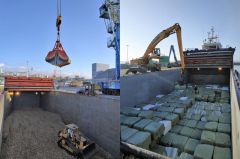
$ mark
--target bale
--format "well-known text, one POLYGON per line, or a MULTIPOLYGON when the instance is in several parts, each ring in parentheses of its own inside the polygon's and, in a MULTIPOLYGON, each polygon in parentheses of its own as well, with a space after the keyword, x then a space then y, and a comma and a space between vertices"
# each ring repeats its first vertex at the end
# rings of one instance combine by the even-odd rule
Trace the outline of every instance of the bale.
POLYGON ((183 127, 184 126, 179 125, 175 125, 170 131, 174 133, 179 134, 181 131, 183 127))
POLYGON ((192 115, 191 119, 199 121, 201 118, 201 114, 194 114, 196 115, 192 115))
POLYGON ((220 116, 219 119, 219 123, 223 123, 230 124, 231 122, 231 116, 229 115, 222 115, 224 116, 220 116))
POLYGON ((200 121, 197 123, 196 129, 197 128, 201 130, 203 130, 205 128, 205 124, 208 122, 200 121))
POLYGON ((153 117, 153 111, 149 110, 147 111, 142 111, 137 115, 140 117, 150 119, 153 117))
POLYGON ((133 127, 139 130, 143 130, 144 128, 145 127, 154 120, 147 119, 143 119, 139 121, 133 125, 133 127))
POLYGON ((171 121, 173 126, 177 124, 179 121, 179 116, 175 114, 171 114, 165 117, 166 120, 170 120, 171 121))
POLYGON ((120 124, 124 124, 123 123, 128 117, 124 115, 121 114, 120 117, 120 124))
POLYGON ((142 119, 139 117, 127 117, 123 122, 122 124, 125 125, 129 126, 130 127, 131 127, 136 123, 142 119))
POLYGON ((142 132, 140 131, 138 132, 129 138, 128 139, 126 142, 140 147, 145 149, 149 149, 149 147, 151 143, 151 134, 148 132, 142 132))
POLYGON ((209 144, 213 145, 215 142, 215 132, 207 131, 203 131, 201 137, 201 143, 204 144, 209 144))
POLYGON ((184 115, 184 108, 175 108, 173 112, 173 113, 177 114, 182 118, 184 115))
POLYGON ((177 135, 173 136, 172 146, 173 145, 175 147, 179 148, 180 151, 183 151, 184 149, 185 144, 187 143, 188 137, 180 135, 175 134, 177 135))
POLYGON ((190 137, 194 129, 187 127, 184 126, 180 132, 180 134, 186 136, 190 137))
POLYGON ((151 134, 152 140, 157 140, 163 135, 164 129, 164 125, 160 123, 156 122, 153 122, 149 123, 145 128, 144 126, 144 131, 150 132, 151 134))
POLYGON ((122 130, 121 131, 121 140, 124 141, 125 141, 132 136, 138 132, 138 130, 131 128, 127 128, 122 130))
POLYGON ((173 107, 165 107, 161 106, 163 107, 158 108, 158 111, 166 112, 170 112, 170 113, 174 111, 175 108, 173 107))
POLYGON ((202 144, 198 144, 194 152, 194 159, 211 159, 213 155, 213 153, 214 147, 212 145, 202 144))
POLYGON ((217 131, 215 141, 215 145, 223 147, 230 147, 231 146, 231 142, 230 137, 228 134, 222 133, 218 133, 217 131))
POLYGON ((180 120, 181 121, 177 124, 184 126, 186 125, 184 124, 186 124, 188 120, 187 119, 184 119, 180 120))
POLYGON ((218 126, 218 123, 216 122, 207 122, 205 125, 205 130, 214 131, 216 131, 218 126))
POLYGON ((193 159, 193 156, 187 153, 184 152, 183 151, 179 157, 179 159, 193 159))
POLYGON ((196 147, 199 143, 199 140, 194 139, 190 138, 189 138, 184 148, 184 151, 190 154, 194 154, 194 152, 196 148, 196 147))
POLYGON ((201 137, 202 131, 198 129, 194 129, 192 132, 193 133, 189 136, 192 138, 196 139, 200 139, 201 137))
POLYGON ((123 125, 121 125, 121 131, 122 131, 127 128, 129 128, 127 126, 123 125))
POLYGON ((120 109, 120 113, 128 116, 139 116, 137 115, 141 112, 133 108, 129 107, 121 107, 120 109))
POLYGON ((172 143, 174 138, 176 135, 177 134, 173 133, 170 132, 168 133, 161 138, 160 143, 164 145, 165 146, 171 146, 172 143))
POLYGON ((231 128, 230 124, 219 123, 218 126, 217 131, 220 132, 227 133, 231 133, 231 128))
POLYGON ((214 150, 213 159, 231 159, 232 157, 231 153, 231 149, 229 148, 224 148, 215 146, 214 150))
POLYGON ((197 121, 195 120, 188 120, 186 124, 184 125, 192 128, 195 128, 197 125, 197 121))
POLYGON ((167 112, 154 112, 154 116, 157 117, 164 119, 171 113, 167 112))
POLYGON ((207 121, 218 122, 218 118, 219 118, 217 115, 211 114, 209 116, 208 114, 207 121))

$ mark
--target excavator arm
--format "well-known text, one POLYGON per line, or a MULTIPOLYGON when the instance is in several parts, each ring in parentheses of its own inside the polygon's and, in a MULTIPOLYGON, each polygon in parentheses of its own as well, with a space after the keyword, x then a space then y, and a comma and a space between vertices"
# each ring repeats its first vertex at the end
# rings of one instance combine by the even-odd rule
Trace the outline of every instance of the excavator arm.
POLYGON ((161 32, 154 38, 148 46, 144 54, 144 56, 138 59, 134 59, 133 62, 133 63, 144 64, 148 64, 149 60, 149 56, 154 50, 158 43, 162 41, 162 40, 166 38, 170 35, 175 33, 177 34, 177 38, 179 49, 181 61, 181 65, 183 69, 185 66, 183 51, 182 42, 181 32, 181 28, 179 24, 177 23, 172 26, 161 32))

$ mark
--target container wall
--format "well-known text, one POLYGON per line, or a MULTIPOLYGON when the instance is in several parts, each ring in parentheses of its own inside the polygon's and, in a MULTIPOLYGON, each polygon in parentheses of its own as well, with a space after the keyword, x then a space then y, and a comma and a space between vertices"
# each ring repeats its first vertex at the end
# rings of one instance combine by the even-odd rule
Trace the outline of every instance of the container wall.
POLYGON ((81 131, 87 136, 94 141, 104 149, 112 154, 114 157, 119 158, 120 154, 120 149, 119 145, 120 141, 120 130, 119 126, 120 124, 119 120, 120 116, 119 113, 120 111, 119 100, 109 99, 101 97, 96 97, 82 96, 78 94, 63 93, 59 92, 44 94, 41 98, 41 105, 43 109, 54 112, 60 114, 63 120, 66 124, 70 123, 74 123, 78 125, 81 131))
POLYGON ((144 102, 147 102, 154 99, 158 94, 166 94, 170 92, 174 89, 174 83, 180 79, 180 70, 176 69, 178 70, 164 70, 164 71, 148 73, 140 75, 128 76, 122 77, 120 83, 121 81, 121 107, 124 106, 129 106, 131 107, 144 102))
POLYGON ((16 109, 22 109, 26 108, 39 107, 40 105, 40 94, 36 94, 35 92, 22 92, 18 95, 14 95, 13 98, 13 107, 14 111, 16 109))

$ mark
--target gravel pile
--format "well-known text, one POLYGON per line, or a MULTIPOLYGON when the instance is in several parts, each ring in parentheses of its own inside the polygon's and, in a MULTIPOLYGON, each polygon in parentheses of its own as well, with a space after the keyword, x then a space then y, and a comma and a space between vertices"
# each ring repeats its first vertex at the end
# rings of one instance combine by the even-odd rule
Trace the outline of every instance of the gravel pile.
POLYGON ((16 110, 4 121, 3 136, 2 152, 0 158, 5 159, 16 159, 14 158, 23 159, 45 159, 49 158, 54 159, 69 159, 74 158, 65 151, 58 147, 57 142, 58 137, 57 136, 58 131, 64 128, 65 124, 62 121, 60 117, 56 114, 50 112, 44 111, 38 108, 22 110, 16 110))

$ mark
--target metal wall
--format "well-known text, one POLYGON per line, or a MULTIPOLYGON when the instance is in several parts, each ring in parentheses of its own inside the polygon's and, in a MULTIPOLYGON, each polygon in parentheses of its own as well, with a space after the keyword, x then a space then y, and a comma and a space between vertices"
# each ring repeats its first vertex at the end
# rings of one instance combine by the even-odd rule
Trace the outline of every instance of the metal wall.
POLYGON ((156 95, 161 94, 165 94, 169 93, 174 89, 174 85, 180 78, 180 72, 179 68, 174 70, 165 70, 158 72, 153 72, 140 75, 136 75, 130 76, 121 77, 120 81, 121 83, 121 104, 120 102, 121 107, 124 106, 132 107, 136 105, 141 103, 148 102, 156 97, 156 95))
POLYGON ((110 153, 116 158, 119 158, 120 154, 120 145, 119 147, 120 139, 120 107, 120 101, 107 98, 100 97, 96 97, 82 96, 78 94, 74 94, 58 92, 54 92, 41 96, 41 105, 43 109, 53 112, 58 113, 66 124, 71 123, 76 123, 84 134, 94 141, 104 149, 110 153))

